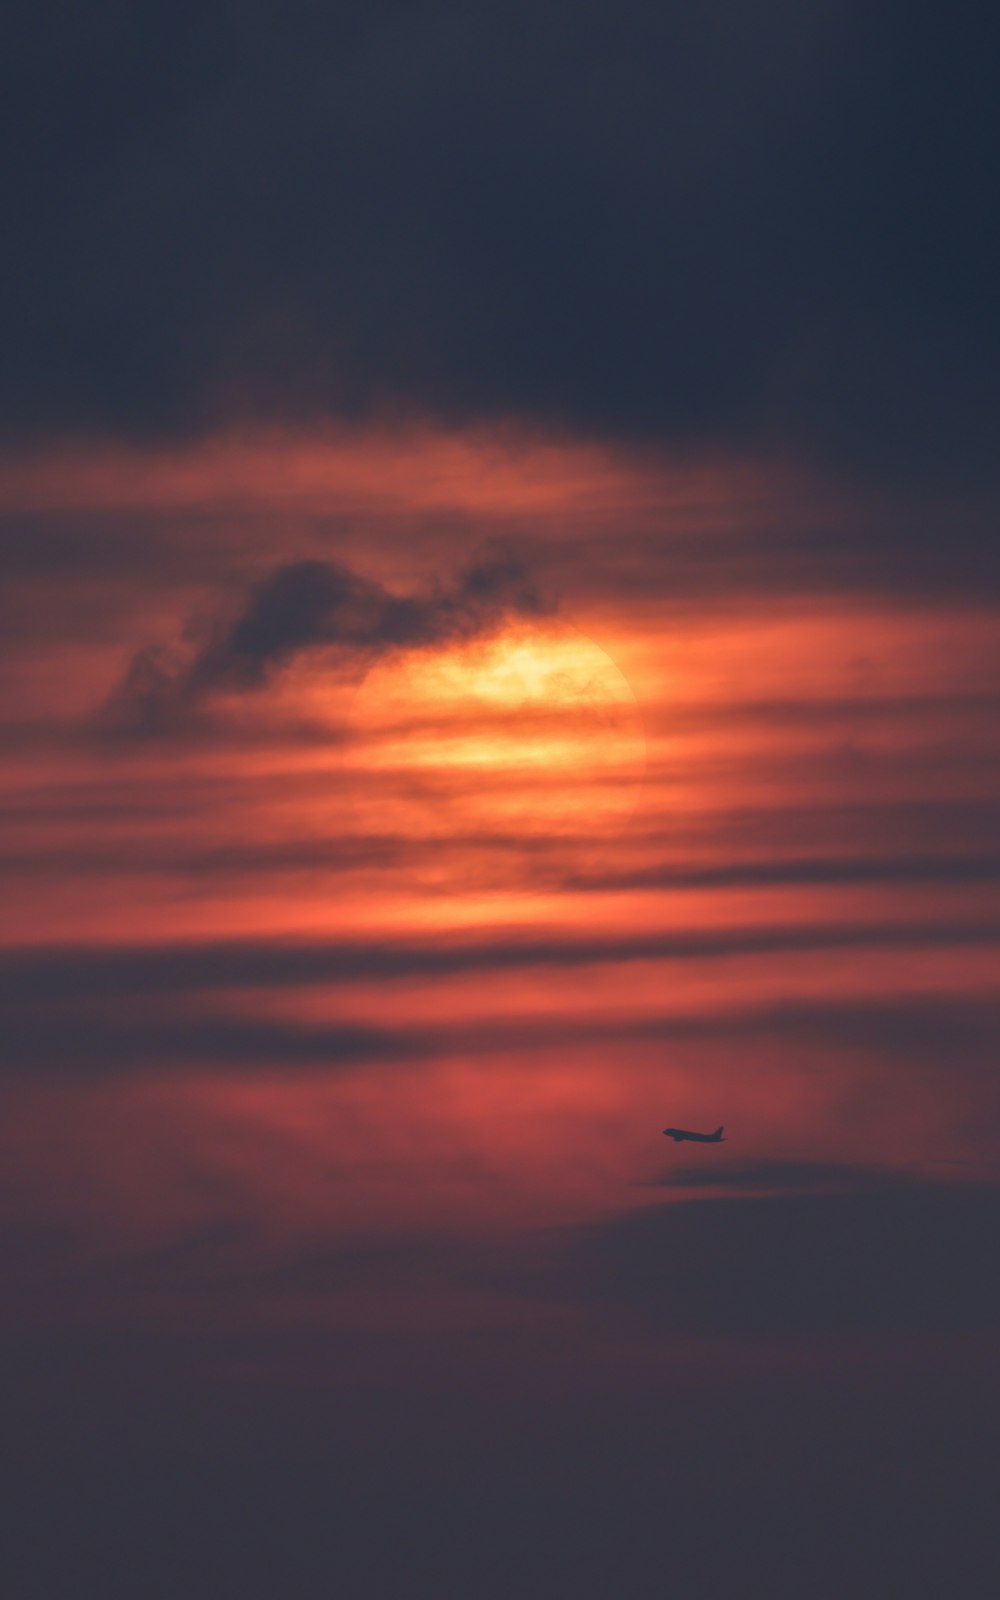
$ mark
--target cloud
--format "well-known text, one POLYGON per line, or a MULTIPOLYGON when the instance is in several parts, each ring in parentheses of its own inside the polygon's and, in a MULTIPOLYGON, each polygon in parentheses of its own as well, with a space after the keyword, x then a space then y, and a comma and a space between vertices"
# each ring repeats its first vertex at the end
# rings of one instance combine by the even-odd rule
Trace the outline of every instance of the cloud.
POLYGON ((427 1059, 441 1043, 433 1032, 335 1023, 317 1027, 222 1013, 201 1014, 194 1008, 150 1011, 142 1019, 119 1018, 110 1007, 103 1010, 99 1004, 83 1010, 7 1017, 0 1069, 18 1074, 38 1069, 56 1074, 101 1076, 209 1066, 214 1071, 251 1073, 279 1066, 336 1071, 369 1063, 427 1059))
MULTIPOLYGON (((134 987, 141 973, 107 974, 103 983, 83 964, 58 987, 39 970, 22 985, 8 968, 0 989, 4 1025, 0 1072, 15 1077, 36 1072, 86 1077, 184 1071, 194 1067, 227 1076, 286 1068, 293 1071, 332 1073, 396 1064, 537 1054, 702 1041, 726 1042, 728 1052, 763 1041, 807 1062, 816 1053, 873 1058, 889 1073, 946 1070, 950 1081, 976 1084, 979 1096, 994 1096, 985 1063, 995 1057, 1000 1028, 1000 1007, 966 997, 915 1000, 908 996, 870 1001, 768 1003, 672 1011, 634 1016, 588 1010, 581 1016, 506 1016, 499 1000, 495 1012, 441 1024, 392 1020, 392 994, 385 991, 383 1023, 304 1022, 293 1016, 261 1016, 248 1006, 239 1011, 224 989, 242 986, 236 971, 226 986, 224 967, 216 965, 200 979, 182 980, 185 957, 179 956, 176 971, 165 957, 160 970, 146 975, 144 992, 134 987), (212 1004, 204 994, 214 986, 221 992, 212 1004)), ((340 970, 288 965, 276 976, 280 984, 335 983, 350 977, 431 978, 475 969, 456 960, 450 968, 389 959, 383 966, 344 962, 340 970)))
POLYGON ((319 648, 335 652, 343 669, 360 673, 385 654, 455 643, 494 631, 508 614, 536 615, 552 608, 534 582, 525 562, 509 549, 495 543, 450 581, 419 594, 401 595, 335 561, 313 559, 282 564, 251 586, 235 618, 217 621, 193 648, 180 645, 146 647, 137 653, 103 709, 101 726, 114 732, 153 734, 181 729, 217 693, 249 694, 260 689, 303 652, 319 648))
MULTIPOLYGON (((892 857, 803 857, 788 861, 758 860, 725 861, 709 867, 689 867, 656 859, 646 867, 577 867, 576 853, 594 853, 593 835, 564 835, 553 841, 513 834, 465 835, 457 829, 451 837, 409 840, 393 835, 348 839, 229 843, 200 846, 138 837, 74 842, 66 836, 25 853, 16 840, 0 852, 0 869, 9 880, 51 878, 71 870, 75 877, 125 878, 168 869, 174 879, 239 881, 248 871, 259 877, 304 873, 327 878, 380 869, 411 872, 427 866, 461 872, 464 885, 508 886, 514 869, 523 883, 565 893, 613 894, 625 889, 655 893, 663 889, 709 889, 873 885, 981 885, 1000 880, 1000 853, 903 855, 892 857)), ((307 728, 296 731, 304 741, 313 731, 307 728)), ((324 745, 328 750, 333 736, 325 729, 324 745)))
POLYGON ((869 1190, 909 1179, 892 1169, 856 1163, 760 1158, 731 1165, 722 1165, 717 1161, 695 1166, 688 1165, 667 1170, 647 1186, 671 1189, 765 1191, 869 1190))
MULTIPOLYGON (((579 936, 563 931, 544 935, 517 933, 482 937, 429 934, 420 939, 238 939, 166 941, 141 945, 55 946, 0 951, 0 1002, 11 1004, 66 1001, 99 992, 111 995, 193 994, 215 988, 256 990, 381 979, 444 978, 461 974, 498 973, 531 969, 578 969, 606 963, 699 961, 803 951, 820 952, 857 949, 978 948, 1000 941, 1000 926, 987 920, 953 924, 861 921, 847 924, 792 923, 785 927, 730 927, 579 936)), ((924 996, 912 1001, 913 1014, 936 1015, 937 998, 924 996)), ((859 1000, 849 1014, 862 1019, 870 1013, 866 1001, 859 1000)), ((791 1003, 782 1012, 790 1021, 799 1013, 791 1003)), ((841 1011, 834 1003, 830 1007, 831 1026, 841 1011)))
POLYGON ((875 884, 953 884, 994 882, 1000 875, 1000 855, 944 854, 902 855, 895 857, 810 857, 787 860, 745 860, 695 868, 659 860, 636 868, 563 872, 559 886, 591 893, 626 889, 709 888, 875 884))
POLYGON ((239 29, 219 0, 188 11, 96 7, 100 25, 66 38, 64 9, 43 6, 10 32, 5 106, 15 146, 27 156, 9 197, 0 417, 9 436, 58 430, 178 435, 227 415, 276 421, 410 409, 450 417, 516 416, 682 442, 772 438, 868 467, 995 472, 997 223, 985 206, 996 104, 989 52, 961 11, 942 30, 931 7, 914 8, 901 55, 897 8, 884 0, 677 7, 600 0, 567 17, 559 0, 521 0, 501 12, 481 0, 446 0, 433 6, 242 7, 239 29), (95 91, 104 110, 99 128, 87 121, 95 91))
POLYGON ((619 1302, 674 1333, 744 1339, 852 1334, 916 1334, 970 1332, 1000 1325, 1000 1280, 989 1268, 1000 1218, 1000 1187, 946 1184, 858 1171, 853 1187, 836 1192, 728 1197, 669 1203, 577 1230, 569 1250, 581 1286, 597 1298, 619 1302))

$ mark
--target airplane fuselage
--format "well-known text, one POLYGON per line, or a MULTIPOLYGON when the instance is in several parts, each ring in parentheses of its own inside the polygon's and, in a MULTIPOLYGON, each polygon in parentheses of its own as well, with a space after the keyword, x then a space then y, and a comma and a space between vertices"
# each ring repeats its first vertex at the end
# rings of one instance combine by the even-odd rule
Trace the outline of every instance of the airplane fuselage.
POLYGON ((704 1143, 717 1143, 722 1142, 723 1129, 721 1127, 712 1133, 703 1133, 675 1128, 667 1128, 663 1130, 665 1136, 671 1137, 675 1142, 686 1141, 704 1143))

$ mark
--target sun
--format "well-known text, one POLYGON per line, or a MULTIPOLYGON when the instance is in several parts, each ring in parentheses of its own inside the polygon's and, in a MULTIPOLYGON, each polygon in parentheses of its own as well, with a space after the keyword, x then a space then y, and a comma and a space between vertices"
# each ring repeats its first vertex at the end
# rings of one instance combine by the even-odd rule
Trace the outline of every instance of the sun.
POLYGON ((568 624, 548 622, 512 625, 496 636, 388 660, 369 672, 354 701, 352 765, 369 779, 370 802, 393 824, 424 834, 439 832, 591 835, 624 826, 635 806, 645 770, 645 741, 640 712, 631 688, 612 658, 593 640, 568 624))

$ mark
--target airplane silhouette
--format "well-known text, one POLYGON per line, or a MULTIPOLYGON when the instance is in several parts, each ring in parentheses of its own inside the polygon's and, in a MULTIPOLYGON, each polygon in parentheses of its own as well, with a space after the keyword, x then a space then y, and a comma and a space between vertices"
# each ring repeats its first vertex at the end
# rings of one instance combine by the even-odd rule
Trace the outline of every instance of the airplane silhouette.
POLYGON ((676 1142, 687 1141, 705 1143, 715 1143, 722 1142, 723 1134, 723 1126, 721 1125, 713 1133, 707 1134, 669 1127, 663 1130, 665 1136, 669 1136, 676 1142))

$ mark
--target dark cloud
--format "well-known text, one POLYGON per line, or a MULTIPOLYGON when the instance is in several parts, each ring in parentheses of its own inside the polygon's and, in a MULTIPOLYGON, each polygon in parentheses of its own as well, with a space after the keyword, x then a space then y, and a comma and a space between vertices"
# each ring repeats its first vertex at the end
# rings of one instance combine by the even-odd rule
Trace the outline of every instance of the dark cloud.
MULTIPOLYGON (((588 587, 640 602, 655 592, 660 606, 681 616, 716 608, 721 598, 800 595, 879 593, 926 603, 946 603, 996 593, 1000 574, 1000 544, 996 537, 997 508, 992 495, 975 494, 972 474, 960 495, 946 485, 939 493, 921 480, 918 463, 914 486, 895 481, 890 494, 869 482, 847 502, 832 507, 822 501, 829 491, 813 484, 796 507, 749 522, 689 530, 675 512, 650 536, 617 529, 610 537, 595 529, 588 539, 588 564, 582 580, 588 587)), ((563 553, 568 581, 573 583, 572 560, 563 553)))
POLYGON ((649 1186, 673 1189, 763 1191, 869 1190, 887 1184, 910 1181, 907 1175, 893 1169, 848 1162, 827 1162, 799 1159, 761 1158, 724 1165, 716 1161, 695 1166, 687 1165, 667 1170, 649 1186))
POLYGON ((913 4, 902 21, 893 0, 765 0, 687 5, 519 0, 499 10, 484 0, 272 4, 126 7, 105 0, 82 21, 56 0, 20 12, 5 49, 4 120, 12 166, 8 195, 2 412, 7 431, 183 432, 232 415, 285 419, 419 409, 451 419, 515 414, 672 441, 770 441, 877 469, 993 477, 997 418, 997 222, 988 204, 995 137, 994 23, 982 6, 913 4))
MULTIPOLYGON (((991 921, 913 923, 863 921, 735 927, 596 936, 497 934, 488 937, 428 935, 421 939, 270 940, 266 939, 161 942, 141 945, 58 946, 0 951, 0 1002, 15 1005, 78 999, 97 992, 108 996, 193 994, 214 989, 255 989, 379 980, 433 979, 463 974, 515 971, 532 968, 577 969, 604 963, 705 961, 806 952, 985 947, 1000 941, 1000 926, 991 921)), ((925 998, 913 1002, 915 1011, 935 1003, 925 998)), ((866 1004, 859 1000, 856 1015, 866 1015, 866 1004)))
POLYGON ((167 1293, 140 1327, 114 1306, 86 1298, 87 1329, 5 1337, 2 1381, 8 1447, 17 1466, 8 1485, 7 1570, 11 1595, 77 1600, 83 1569, 106 1600, 131 1600, 137 1591, 211 1600, 222 1591, 269 1600, 277 1582, 287 1600, 309 1600, 319 1588, 350 1600, 427 1600, 431 1595, 538 1600, 557 1593, 585 1600, 662 1590, 664 1577, 698 1600, 725 1594, 735 1600, 836 1600, 904 1591, 919 1600, 950 1592, 986 1597, 998 1547, 993 1486, 998 1406, 992 1352, 955 1342, 934 1362, 914 1357, 913 1343, 893 1338, 879 1359, 838 1341, 811 1340, 808 1382, 794 1348, 729 1362, 709 1340, 696 1356, 663 1340, 601 1363, 592 1346, 602 1318, 581 1308, 557 1327, 516 1323, 490 1335, 479 1328, 298 1328, 284 1312, 270 1324, 190 1326, 168 1277, 167 1293))
POLYGON ((426 593, 402 596, 334 561, 311 559, 281 565, 253 585, 237 615, 213 626, 206 637, 185 652, 183 646, 145 648, 137 653, 103 711, 101 725, 112 732, 151 734, 182 729, 215 692, 248 693, 260 688, 305 650, 320 648, 335 652, 342 668, 361 673, 383 655, 466 640, 495 629, 507 614, 537 614, 549 608, 522 561, 498 547, 467 566, 449 585, 439 585, 426 593))
MULTIPOLYGON (((568 835, 556 842, 515 835, 480 835, 408 841, 392 836, 365 836, 357 841, 329 840, 219 844, 194 847, 184 841, 151 844, 148 838, 70 842, 63 837, 40 843, 36 831, 30 856, 15 842, 0 852, 0 868, 8 879, 46 879, 72 872, 75 877, 114 879, 143 876, 167 869, 174 879, 241 883, 249 871, 258 877, 307 875, 327 879, 378 870, 412 873, 429 870, 461 872, 463 885, 507 887, 515 873, 519 882, 563 893, 616 894, 624 890, 657 892, 665 890, 874 886, 990 886, 1000 880, 1000 854, 949 854, 885 857, 810 857, 784 861, 759 860, 725 861, 716 866, 686 867, 673 861, 653 861, 642 867, 577 866, 577 857, 599 854, 590 837, 568 835)), ((61 818, 53 832, 62 834, 61 818)))
POLYGON ((619 1300, 673 1332, 739 1339, 856 1334, 971 1332, 1000 1326, 1000 1279, 988 1267, 1000 1218, 1000 1188, 988 1185, 957 1185, 858 1173, 855 1183, 839 1192, 728 1197, 668 1203, 578 1231, 577 1245, 580 1276, 593 1293, 619 1300))
MULTIPOLYGON (((499 998, 495 1010, 467 1023, 307 1023, 293 1017, 260 1017, 224 995, 207 1002, 208 975, 184 989, 165 971, 150 978, 145 997, 109 983, 87 987, 82 968, 60 994, 35 983, 20 997, 3 996, 3 1039, 0 1072, 15 1077, 37 1073, 90 1077, 208 1069, 225 1075, 282 1069, 322 1073, 448 1059, 475 1061, 498 1054, 521 1055, 646 1045, 724 1042, 729 1051, 763 1044, 780 1047, 785 1059, 800 1054, 804 1063, 836 1055, 906 1073, 948 1071, 950 1081, 975 1090, 991 1117, 994 1091, 988 1068, 1000 1038, 1000 1008, 989 1002, 956 998, 773 1002, 683 1010, 632 1017, 589 1011, 580 1017, 509 1018, 499 998)), ((446 969, 414 965, 351 970, 354 977, 440 977, 446 969)), ((288 968, 285 983, 324 982, 315 969, 301 968, 294 977, 288 968)), ((212 975, 221 992, 224 973, 216 966, 212 975)), ((470 971, 469 962, 451 970, 470 971)))
POLYGON ((429 1031, 335 1024, 316 1027, 232 1015, 225 1012, 202 1014, 193 1008, 149 1012, 143 1017, 119 1016, 98 1002, 81 1010, 6 1016, 1 1064, 16 1074, 40 1070, 69 1075, 140 1074, 174 1068, 183 1070, 200 1065, 227 1072, 255 1072, 275 1065, 335 1071, 368 1063, 426 1059, 441 1041, 429 1031))
POLYGON ((782 861, 747 860, 702 867, 686 867, 675 862, 652 861, 644 867, 566 872, 559 879, 562 888, 594 892, 617 892, 623 889, 760 888, 787 886, 889 884, 988 884, 1000 877, 1000 855, 963 855, 943 853, 923 856, 802 858, 782 861))
POLYGON ((327 1330, 310 1339, 282 1327, 257 1338, 217 1334, 196 1344, 179 1334, 103 1332, 67 1353, 49 1338, 4 1345, 5 1398, 15 1402, 6 1431, 19 1466, 8 1489, 7 1565, 11 1595, 76 1600, 82 1564, 105 1600, 131 1600, 137 1591, 207 1600, 222 1592, 269 1600, 278 1581, 286 1600, 309 1600, 318 1588, 348 1600, 429 1600, 430 1595, 537 1600, 556 1594, 587 1600, 655 1591, 667 1581, 696 1600, 724 1594, 732 1600, 830 1600, 902 1592, 916 1600, 950 1592, 986 1600, 997 1548, 992 1482, 997 1405, 985 1360, 944 1362, 930 1373, 886 1360, 877 1375, 831 1358, 809 1389, 772 1358, 769 1375, 738 1384, 724 1371, 708 1382, 660 1355, 640 1405, 628 1393, 627 1360, 612 1383, 604 1372, 581 1374, 573 1395, 564 1386, 578 1329, 556 1343, 518 1331, 487 1357, 479 1336, 433 1337, 437 1363, 428 1360, 428 1340, 408 1334, 385 1349, 367 1333, 352 1342, 327 1330), (46 1398, 27 1408, 19 1391, 26 1371, 46 1398), (361 1345, 378 1348, 379 1380, 365 1363, 361 1345), (476 1360, 486 1375, 476 1388, 467 1377, 476 1360))
POLYGON ((760 1160, 742 1166, 749 1187, 786 1192, 672 1201, 569 1227, 501 1232, 486 1238, 463 1226, 307 1228, 276 1237, 261 1218, 234 1210, 238 1192, 218 1195, 221 1211, 94 1251, 86 1228, 16 1227, 0 1240, 0 1257, 10 1275, 56 1301, 87 1294, 99 1303, 132 1302, 168 1294, 200 1321, 219 1304, 240 1308, 248 1332, 273 1303, 310 1305, 317 1294, 403 1298, 415 1292, 434 1298, 469 1291, 507 1294, 540 1310, 569 1298, 583 1308, 597 1304, 653 1321, 664 1336, 795 1340, 905 1333, 911 1340, 932 1333, 971 1334, 1000 1326, 1000 1280, 985 1267, 1000 1216, 1000 1185, 946 1180, 859 1164, 760 1160))

